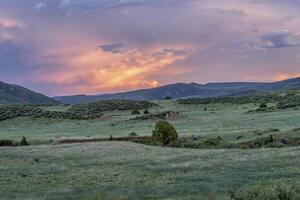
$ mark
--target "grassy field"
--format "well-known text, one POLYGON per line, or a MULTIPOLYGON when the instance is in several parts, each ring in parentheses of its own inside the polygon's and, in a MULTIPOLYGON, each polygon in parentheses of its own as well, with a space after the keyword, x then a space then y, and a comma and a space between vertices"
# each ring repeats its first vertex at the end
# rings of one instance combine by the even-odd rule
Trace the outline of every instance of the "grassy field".
POLYGON ((1 148, 0 155, 0 189, 1 199, 136 199, 208 199, 229 199, 228 191, 257 183, 275 181, 292 184, 300 189, 300 147, 276 149, 228 150, 199 150, 152 147, 139 144, 116 142, 108 142, 106 143, 98 143, 63 145, 44 145, 10 148, 1 148))
MULTIPOLYGON (((163 101, 158 103, 162 106, 153 108, 150 112, 167 111, 175 111, 180 113, 179 117, 175 119, 168 119, 174 124, 180 135, 220 136, 229 140, 234 139, 240 135, 251 137, 248 131, 259 130, 263 130, 271 128, 277 128, 283 131, 289 130, 300 127, 300 111, 292 108, 270 112, 247 113, 248 110, 257 108, 257 105, 249 104, 238 105, 226 104, 200 105, 183 105, 179 104, 174 101, 163 101), (203 111, 205 107, 208 111, 203 111)), ((21 117, 15 119, 0 121, 0 139, 8 139, 19 140, 22 136, 26 136, 30 140, 55 140, 65 138, 80 138, 95 137, 99 138, 113 136, 128 136, 131 132, 135 132, 139 135, 151 135, 156 120, 129 120, 136 115, 131 115, 131 111, 113 111, 111 112, 104 112, 104 116, 98 119, 90 120, 74 120, 46 119, 42 118, 36 119, 21 117)), ((45 108, 55 110, 64 109, 57 106, 53 108, 45 108)))
MULTIPOLYGON (((245 149, 192 149, 157 147, 127 142, 106 142, 75 144, 63 144, 49 143, 49 141, 77 138, 104 138, 122 136, 128 136, 132 131, 141 136, 151 136, 156 120, 130 120, 136 116, 129 111, 106 111, 99 119, 85 120, 55 119, 21 117, 0 121, 0 139, 8 139, 19 141, 24 135, 31 144, 44 143, 48 145, 36 145, 0 148, 0 199, 72 199, 93 200, 110 199, 195 199, 224 200, 229 199, 229 191, 260 183, 278 182, 300 188, 300 147, 245 149)), ((255 109, 259 106, 252 103, 244 104, 224 104, 192 105, 178 104, 175 100, 155 102, 160 105, 148 110, 152 113, 168 111, 180 112, 176 116, 168 119, 176 128, 180 136, 187 135, 215 138, 219 136, 223 139, 232 143, 251 140, 260 137, 257 131, 262 131, 270 129, 280 129, 276 132, 294 138, 299 138, 300 118, 300 110, 293 108, 275 110, 271 112, 247 112, 255 109)), ((57 105, 41 108, 51 111, 65 111, 70 107, 57 105)), ((266 135, 271 134, 266 131, 266 135)))

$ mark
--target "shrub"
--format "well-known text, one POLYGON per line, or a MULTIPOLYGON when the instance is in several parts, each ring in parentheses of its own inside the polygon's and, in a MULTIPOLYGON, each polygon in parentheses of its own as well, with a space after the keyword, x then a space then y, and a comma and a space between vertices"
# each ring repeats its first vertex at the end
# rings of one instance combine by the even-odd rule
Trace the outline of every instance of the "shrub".
POLYGON ((218 136, 217 138, 209 138, 204 141, 204 144, 208 146, 216 146, 220 144, 223 139, 222 138, 218 136))
POLYGON ((235 138, 238 140, 239 140, 245 136, 243 136, 240 135, 235 138))
POLYGON ((274 183, 273 184, 265 185, 256 185, 245 188, 239 190, 234 192, 230 192, 230 196, 232 200, 295 200, 297 199, 296 194, 291 186, 286 185, 282 184, 274 183))
POLYGON ((149 113, 148 109, 146 109, 142 112, 145 114, 149 114, 149 113))
POLYGON ((262 103, 260 104, 258 109, 255 110, 257 111, 264 111, 268 110, 268 107, 266 103, 262 103))
POLYGON ((278 102, 277 107, 278 109, 282 109, 293 108, 297 106, 297 103, 296 102, 282 101, 280 102, 278 102))
POLYGON ((132 110, 132 114, 135 115, 141 114, 140 113, 140 111, 136 108, 132 110))
POLYGON ((155 126, 155 130, 153 130, 153 135, 154 139, 158 141, 164 145, 166 145, 177 140, 178 138, 178 134, 176 130, 173 125, 166 121, 162 120, 160 121, 158 121, 155 126))
POLYGON ((208 97, 204 98, 200 97, 181 99, 177 101, 181 104, 205 104, 224 103, 238 104, 255 103, 276 103, 281 101, 293 103, 299 105, 300 96, 299 95, 295 95, 291 96, 290 95, 272 94, 269 94, 265 95, 253 95, 249 96, 231 97, 208 97))
POLYGON ((158 113, 153 113, 145 114, 141 116, 136 116, 135 118, 131 118, 131 120, 151 120, 156 119, 165 120, 166 118, 167 113, 170 113, 168 112, 160 112, 158 113))
POLYGON ((266 103, 261 103, 259 107, 259 109, 267 109, 268 107, 266 103))
POLYGON ((5 140, 0 140, 0 146, 13 146, 14 144, 15 143, 11 140, 7 140, 3 139, 5 140))
POLYGON ((26 138, 23 136, 21 141, 20 144, 22 146, 24 146, 29 145, 29 144, 26 138))
POLYGON ((264 136, 257 138, 254 142, 255 146, 261 147, 264 146, 268 145, 276 141, 276 140, 271 133, 269 136, 264 136))
POLYGON ((113 140, 113 136, 111 135, 110 134, 109 141, 112 141, 113 140))
POLYGON ((137 136, 137 133, 133 132, 132 132, 128 135, 131 137, 133 137, 137 136))

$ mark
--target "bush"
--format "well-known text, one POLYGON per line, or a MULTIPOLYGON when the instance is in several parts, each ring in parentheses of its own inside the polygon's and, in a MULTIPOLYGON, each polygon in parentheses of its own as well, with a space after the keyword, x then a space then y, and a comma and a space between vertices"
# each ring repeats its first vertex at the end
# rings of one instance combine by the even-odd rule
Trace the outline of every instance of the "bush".
POLYGON ((268 109, 268 107, 266 103, 261 103, 257 109, 255 110, 258 111, 267 111, 268 109))
POLYGON ((149 114, 149 113, 148 109, 146 109, 142 112, 145 114, 149 114))
POLYGON ((15 143, 11 140, 7 140, 3 139, 5 140, 0 140, 0 146, 13 146, 14 144, 15 143))
POLYGON ((173 125, 166 121, 162 120, 163 121, 159 121, 156 123, 155 130, 153 130, 153 135, 154 139, 158 141, 164 145, 166 145, 177 140, 178 138, 178 134, 176 130, 173 125))
POLYGON ((278 109, 282 109, 293 108, 297 106, 297 103, 296 102, 282 101, 280 102, 278 102, 277 107, 278 109))
POLYGON ((26 138, 23 136, 21 141, 20 144, 22 146, 24 146, 29 145, 29 144, 26 138))
POLYGON ((133 137, 137 136, 137 133, 133 132, 132 132, 128 135, 131 137, 133 137))
POLYGON ((298 199, 295 192, 294 191, 291 186, 286 185, 282 184, 274 183, 273 184, 265 185, 256 185, 245 188, 239 190, 234 192, 230 192, 230 196, 232 200, 294 200, 298 199))
POLYGON ((208 146, 218 146, 221 142, 223 139, 222 138, 218 136, 217 138, 209 138, 204 141, 204 144, 208 146))
POLYGON ((268 107, 266 103, 261 103, 259 107, 259 109, 267 109, 268 107))
POLYGON ((254 141, 255 145, 256 146, 260 147, 268 145, 276 141, 276 140, 271 133, 269 136, 263 136, 258 138, 254 141))
POLYGON ((135 115, 141 114, 140 113, 140 111, 136 108, 132 110, 132 114, 135 115))

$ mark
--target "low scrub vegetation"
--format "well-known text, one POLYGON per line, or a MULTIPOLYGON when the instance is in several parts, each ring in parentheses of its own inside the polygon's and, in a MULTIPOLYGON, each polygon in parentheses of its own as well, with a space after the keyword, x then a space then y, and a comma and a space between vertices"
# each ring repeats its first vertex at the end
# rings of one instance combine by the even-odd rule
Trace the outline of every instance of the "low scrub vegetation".
POLYGON ((71 112, 89 113, 87 114, 96 113, 107 111, 120 110, 135 110, 133 109, 141 110, 150 108, 154 106, 157 106, 157 104, 148 101, 144 101, 124 100, 102 100, 104 101, 99 101, 90 103, 73 105, 69 110, 71 112))
POLYGON ((37 106, 31 105, 5 105, 7 106, 2 105, 1 107, 0 105, 0 121, 11 119, 18 117, 23 117, 42 118, 63 119, 77 119, 81 120, 92 119, 99 117, 103 114, 99 113, 85 113, 69 111, 66 112, 54 111, 45 110, 37 106))
POLYGON ((149 113, 139 116, 136 117, 131 119, 132 120, 163 120, 177 118, 179 115, 180 117, 179 112, 167 111, 163 111, 165 112, 149 113))
POLYGON ((14 141, 5 139, 1 139, 3 140, 0 140, 0 146, 14 146, 15 145, 14 141))
POLYGON ((258 107, 257 111, 265 111, 269 109, 267 105, 267 103, 277 103, 277 104, 274 108, 280 109, 284 109, 299 106, 300 104, 300 96, 295 94, 287 93, 275 93, 277 94, 272 94, 253 96, 230 97, 220 97, 198 98, 194 98, 182 99, 178 100, 178 103, 183 104, 210 104, 221 103, 240 104, 244 104, 251 103, 260 104, 259 109, 258 107))
POLYGON ((21 140, 19 141, 20 142, 7 139, 0 139, 0 147, 3 146, 25 146, 30 145, 26 138, 26 137, 23 136, 21 140))
POLYGON ((295 200, 299 199, 299 197, 296 193, 292 186, 286 184, 274 183, 273 183, 265 185, 261 184, 255 185, 240 189, 240 190, 230 192, 230 196, 232 200, 295 200))
POLYGON ((138 136, 137 133, 133 132, 132 131, 129 135, 129 137, 134 137, 138 136))
POLYGON ((295 136, 293 137, 287 135, 291 134, 296 135, 300 131, 297 129, 286 132, 281 132, 277 129, 259 130, 249 132, 248 134, 252 134, 256 136, 255 138, 247 141, 238 142, 243 136, 238 136, 235 141, 229 140, 231 141, 226 140, 219 136, 213 137, 189 136, 180 137, 176 136, 171 140, 164 138, 168 138, 171 131, 166 131, 168 125, 161 123, 166 121, 162 121, 158 123, 157 122, 157 126, 165 128, 156 129, 153 133, 160 131, 161 134, 157 135, 153 134, 153 140, 141 140, 137 142, 150 145, 158 146, 162 144, 168 147, 182 148, 203 149, 245 149, 268 148, 279 148, 293 146, 300 146, 300 137, 295 136))
POLYGON ((21 141, 20 144, 21 146, 25 146, 29 145, 29 143, 26 138, 26 137, 23 136, 21 141))
POLYGON ((139 110, 139 109, 136 108, 132 110, 131 114, 136 115, 137 115, 141 114, 139 110))
POLYGON ((154 113, 146 114, 139 116, 136 117, 131 119, 132 120, 151 120, 158 119, 165 120, 167 115, 167 112, 157 112, 159 113, 154 113))
POLYGON ((156 104, 150 102, 144 101, 138 101, 116 100, 107 100, 105 101, 101 101, 92 103, 84 104, 73 105, 71 108, 66 111, 52 111, 43 109, 39 106, 35 105, 0 105, 0 121, 8 119, 12 119, 18 117, 24 117, 43 118, 64 119, 69 119, 86 120, 98 118, 102 116, 102 112, 106 111, 121 110, 128 110, 137 109, 139 112, 139 109, 146 109, 156 105, 156 104))

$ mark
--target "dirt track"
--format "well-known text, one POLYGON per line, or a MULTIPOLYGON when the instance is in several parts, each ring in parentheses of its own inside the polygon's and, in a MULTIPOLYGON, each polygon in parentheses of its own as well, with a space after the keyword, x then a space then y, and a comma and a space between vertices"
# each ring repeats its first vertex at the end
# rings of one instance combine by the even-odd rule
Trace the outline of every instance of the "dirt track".
POLYGON ((151 140, 153 138, 150 136, 142 136, 140 137, 117 137, 105 138, 101 138, 83 139, 68 139, 60 140, 56 143, 61 144, 65 144, 80 143, 97 142, 114 141, 122 141, 139 142, 143 142, 151 140))

